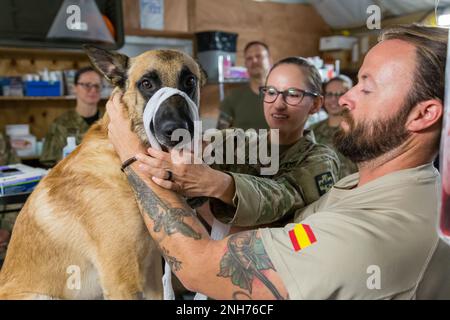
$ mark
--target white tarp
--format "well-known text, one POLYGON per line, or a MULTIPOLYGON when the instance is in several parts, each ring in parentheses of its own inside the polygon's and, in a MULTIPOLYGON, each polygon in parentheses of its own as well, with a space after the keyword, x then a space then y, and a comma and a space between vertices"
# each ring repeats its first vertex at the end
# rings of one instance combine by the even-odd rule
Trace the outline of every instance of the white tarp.
POLYGON ((438 2, 440 7, 450 5, 450 0, 362 0, 283 0, 278 1, 272 0, 272 1, 288 3, 308 3, 312 4, 327 23, 333 28, 345 28, 365 25, 368 16, 367 9, 370 5, 379 5, 383 16, 397 16, 416 12, 426 10, 432 11, 438 2))

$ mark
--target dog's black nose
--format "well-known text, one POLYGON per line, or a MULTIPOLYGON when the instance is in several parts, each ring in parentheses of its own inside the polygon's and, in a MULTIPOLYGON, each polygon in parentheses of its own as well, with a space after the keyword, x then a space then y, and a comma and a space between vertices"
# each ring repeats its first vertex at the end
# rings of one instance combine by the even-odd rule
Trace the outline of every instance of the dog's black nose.
POLYGON ((188 130, 187 123, 185 122, 179 122, 171 121, 164 123, 164 124, 161 129, 162 134, 170 140, 171 140, 172 135, 175 130, 180 129, 188 130))

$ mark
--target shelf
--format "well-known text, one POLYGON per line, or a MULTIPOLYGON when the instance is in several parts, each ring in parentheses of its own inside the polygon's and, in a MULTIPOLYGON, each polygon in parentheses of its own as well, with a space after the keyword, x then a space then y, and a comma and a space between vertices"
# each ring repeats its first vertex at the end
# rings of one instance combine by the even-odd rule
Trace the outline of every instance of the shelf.
POLYGON ((188 39, 193 40, 194 38, 194 34, 189 32, 173 31, 156 30, 146 29, 141 29, 130 28, 126 29, 126 35, 129 36, 155 37, 173 38, 182 39, 188 39))
POLYGON ((50 58, 54 60, 65 59, 84 60, 88 60, 86 53, 82 50, 61 49, 43 48, 36 49, 34 48, 27 48, 5 47, 1 47, 0 50, 2 57, 15 58, 24 58, 28 59, 45 58, 50 58))
MULTIPOLYGON (((76 100, 76 96, 21 96, 0 96, 0 101, 34 101, 53 100, 76 100)), ((107 100, 108 98, 109 97, 104 98, 103 96, 100 100, 107 100)))

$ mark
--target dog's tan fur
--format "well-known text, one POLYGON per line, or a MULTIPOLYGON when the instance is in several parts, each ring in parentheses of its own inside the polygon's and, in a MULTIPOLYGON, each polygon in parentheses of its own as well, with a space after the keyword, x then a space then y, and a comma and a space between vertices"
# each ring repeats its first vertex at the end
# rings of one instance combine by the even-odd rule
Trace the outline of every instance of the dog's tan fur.
MULTIPOLYGON (((142 297, 149 299, 162 299, 162 268, 161 257, 144 224, 133 194, 125 175, 120 170, 120 162, 107 136, 108 117, 106 116, 89 130, 80 146, 59 164, 43 179, 29 198, 17 219, 3 267, 0 273, 0 299, 34 299, 45 298, 68 299, 92 299, 104 297, 110 299, 130 299, 142 297), (79 290, 68 285, 71 280, 70 266, 77 266, 81 272, 81 285, 79 290)), ((145 145, 146 139, 142 122, 142 116, 145 100, 136 88, 136 82, 147 70, 156 69, 161 75, 164 86, 176 87, 177 75, 184 64, 201 79, 200 67, 187 55, 170 51, 151 51, 130 59, 123 99, 134 130, 145 145)))

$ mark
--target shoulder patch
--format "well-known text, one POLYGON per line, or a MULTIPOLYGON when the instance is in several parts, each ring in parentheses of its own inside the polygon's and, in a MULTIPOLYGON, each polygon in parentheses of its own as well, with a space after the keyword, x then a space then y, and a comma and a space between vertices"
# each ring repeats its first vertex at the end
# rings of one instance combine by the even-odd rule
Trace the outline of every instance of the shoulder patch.
POLYGON ((316 242, 317 240, 314 234, 309 225, 303 224, 297 224, 293 229, 289 231, 289 236, 294 249, 296 252, 306 248, 316 242))
POLYGON ((322 174, 315 176, 316 185, 319 192, 320 196, 324 195, 327 191, 331 189, 331 188, 334 184, 334 180, 332 175, 331 172, 327 172, 322 174))

